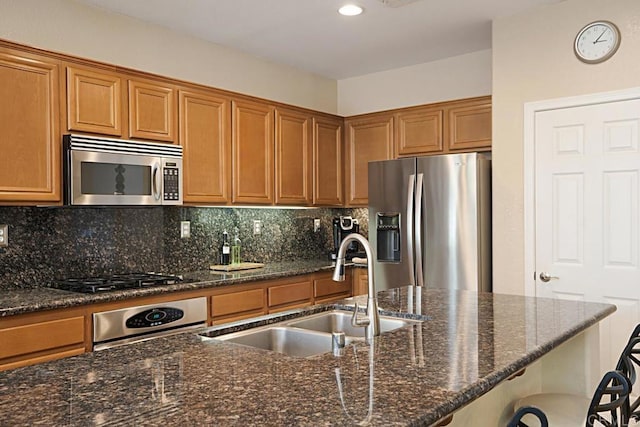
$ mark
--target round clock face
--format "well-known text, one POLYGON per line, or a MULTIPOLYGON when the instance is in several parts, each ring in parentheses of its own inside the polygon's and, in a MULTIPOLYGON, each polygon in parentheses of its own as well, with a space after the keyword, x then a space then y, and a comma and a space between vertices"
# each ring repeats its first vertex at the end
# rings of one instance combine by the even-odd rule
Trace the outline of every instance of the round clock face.
POLYGON ((613 23, 606 21, 598 21, 589 24, 582 29, 576 37, 574 45, 574 50, 577 57, 582 61, 586 63, 598 63, 606 60, 612 56, 616 51, 620 43, 620 34, 618 29, 613 23))

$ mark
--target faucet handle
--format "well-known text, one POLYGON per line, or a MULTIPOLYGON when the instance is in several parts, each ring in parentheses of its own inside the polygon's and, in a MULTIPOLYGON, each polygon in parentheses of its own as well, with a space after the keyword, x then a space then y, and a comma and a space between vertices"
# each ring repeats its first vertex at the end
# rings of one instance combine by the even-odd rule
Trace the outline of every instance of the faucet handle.
POLYGON ((355 304, 355 310, 352 316, 351 321, 352 326, 357 327, 365 327, 369 325, 371 321, 367 318, 359 318, 358 315, 359 306, 357 302, 355 304))

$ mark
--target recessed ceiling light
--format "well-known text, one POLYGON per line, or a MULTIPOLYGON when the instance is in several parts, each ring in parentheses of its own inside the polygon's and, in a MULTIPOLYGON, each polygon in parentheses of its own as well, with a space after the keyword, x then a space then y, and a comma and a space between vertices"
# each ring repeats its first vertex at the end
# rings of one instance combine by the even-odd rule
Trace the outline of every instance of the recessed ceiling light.
POLYGON ((347 4, 347 5, 341 7, 338 11, 341 15, 348 16, 355 16, 360 14, 363 12, 363 8, 359 6, 351 4, 347 4))

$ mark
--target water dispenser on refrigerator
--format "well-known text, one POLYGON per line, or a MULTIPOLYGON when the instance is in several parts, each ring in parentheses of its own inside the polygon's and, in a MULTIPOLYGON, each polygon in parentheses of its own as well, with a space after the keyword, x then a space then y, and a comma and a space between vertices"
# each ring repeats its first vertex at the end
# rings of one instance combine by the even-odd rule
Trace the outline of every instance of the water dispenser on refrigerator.
POLYGON ((377 237, 377 261, 382 262, 400 262, 401 258, 400 231, 400 213, 377 213, 376 229, 377 237))

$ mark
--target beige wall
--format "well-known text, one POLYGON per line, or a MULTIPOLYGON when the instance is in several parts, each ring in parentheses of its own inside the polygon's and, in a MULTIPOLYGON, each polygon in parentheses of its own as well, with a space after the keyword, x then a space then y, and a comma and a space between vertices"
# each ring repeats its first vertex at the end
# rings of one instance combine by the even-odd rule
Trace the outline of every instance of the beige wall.
POLYGON ((640 86, 640 0, 568 0, 561 3, 536 9, 520 15, 496 20, 493 25, 493 196, 494 290, 498 292, 523 293, 524 287, 523 126, 523 105, 529 102, 640 86), (577 60, 573 52, 573 42, 576 34, 586 23, 603 19, 615 22, 621 32, 621 45, 616 55, 607 62, 597 65, 586 65, 577 60))
POLYGON ((346 116, 455 99, 487 95, 491 94, 491 50, 484 50, 467 54, 422 64, 340 80, 338 82, 338 113, 346 116))
POLYGON ((70 0, 0 0, 0 38, 37 47, 97 60, 238 92, 331 113, 337 113, 337 81, 289 67, 269 62, 195 38, 179 34, 159 26, 149 24, 118 14, 111 13, 70 0))

